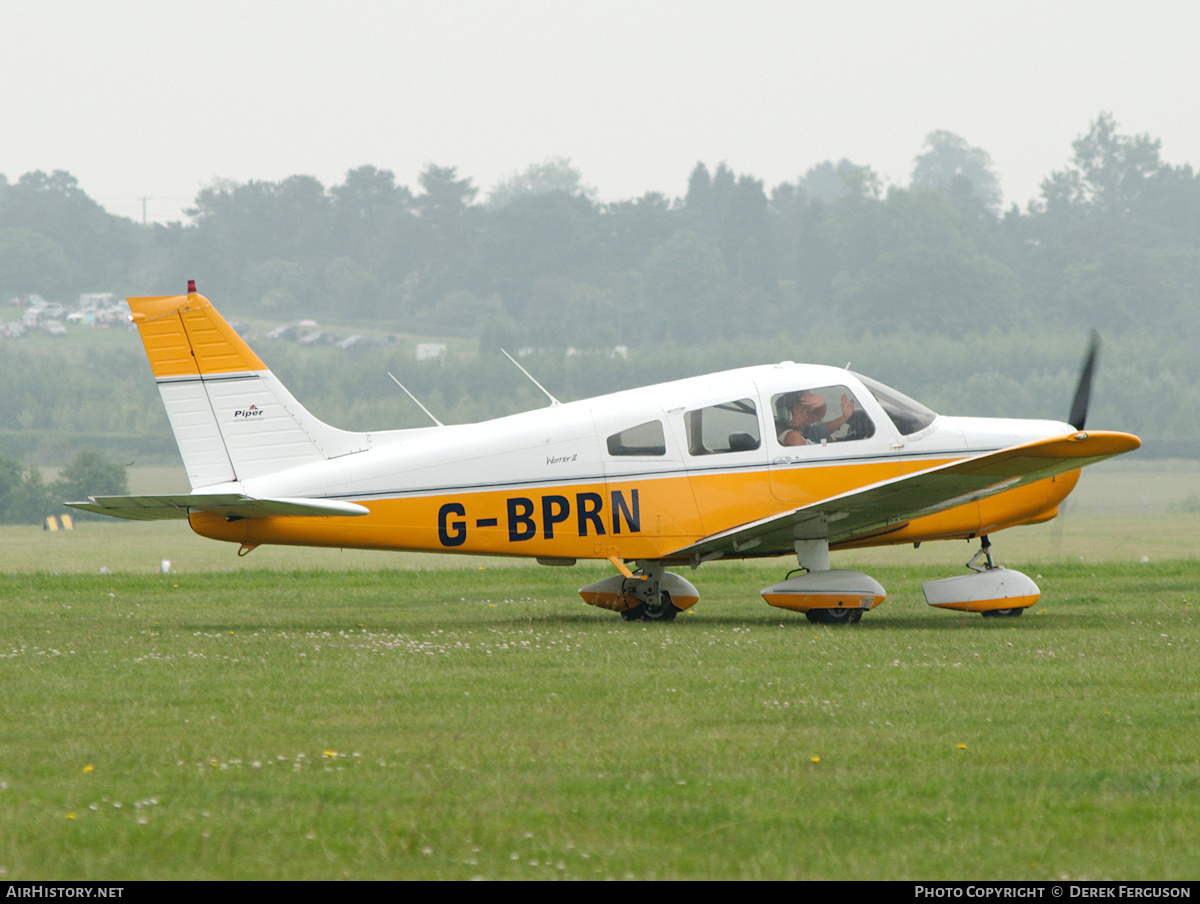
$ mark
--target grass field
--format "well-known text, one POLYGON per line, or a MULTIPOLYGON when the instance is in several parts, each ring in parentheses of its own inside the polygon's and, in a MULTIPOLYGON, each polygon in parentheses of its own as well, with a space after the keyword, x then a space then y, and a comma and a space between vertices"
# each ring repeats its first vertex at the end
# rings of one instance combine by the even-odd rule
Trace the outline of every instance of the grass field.
POLYGON ((961 543, 837 554, 835 567, 864 567, 889 590, 889 600, 855 626, 821 627, 764 605, 757 590, 780 578, 787 564, 711 564, 687 575, 701 590, 701 603, 671 625, 630 624, 581 604, 575 589, 612 571, 608 567, 543 568, 504 561, 264 548, 238 560, 233 547, 193 538, 182 524, 83 524, 72 533, 0 528, 0 689, 0 877, 8 879, 656 878, 825 879, 1194 879, 1200 871, 1200 636, 1197 631, 1200 578, 1193 546, 1200 517, 1140 507, 1149 482, 1118 475, 1101 494, 1108 507, 1090 512, 1085 502, 1057 522, 994 537, 1002 561, 1038 577, 1043 600, 1020 620, 932 611, 922 600, 920 582, 958 572, 972 549, 961 543), (152 574, 165 556, 177 574, 152 574))

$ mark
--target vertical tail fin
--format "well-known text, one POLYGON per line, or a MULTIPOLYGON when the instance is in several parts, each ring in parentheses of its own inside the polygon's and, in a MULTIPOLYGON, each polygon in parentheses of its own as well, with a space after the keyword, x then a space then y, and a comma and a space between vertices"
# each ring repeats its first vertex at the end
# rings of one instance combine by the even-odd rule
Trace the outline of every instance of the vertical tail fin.
POLYGON ((188 295, 129 298, 133 322, 137 325, 193 489, 254 477, 370 448, 369 434, 340 431, 318 420, 302 407, 206 298, 196 293, 190 281, 188 295))

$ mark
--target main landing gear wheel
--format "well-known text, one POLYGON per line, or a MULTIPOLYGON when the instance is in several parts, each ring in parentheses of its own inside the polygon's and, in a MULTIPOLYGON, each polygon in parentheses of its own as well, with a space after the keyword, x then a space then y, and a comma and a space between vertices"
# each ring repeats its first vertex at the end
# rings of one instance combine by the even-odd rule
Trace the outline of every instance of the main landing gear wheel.
POLYGON ((982 612, 982 617, 1018 617, 1022 615, 1025 610, 1024 608, 1007 608, 988 610, 982 612))
POLYGON ((852 624, 857 623, 862 619, 863 610, 859 608, 822 608, 818 609, 810 609, 805 612, 807 619, 813 624, 852 624))
POLYGON ((639 571, 635 574, 623 569, 623 575, 616 575, 588 585, 579 591, 585 602, 620 614, 623 620, 630 622, 642 621, 671 622, 682 612, 694 605, 698 599, 696 588, 678 574, 664 570, 660 561, 637 561, 639 571))

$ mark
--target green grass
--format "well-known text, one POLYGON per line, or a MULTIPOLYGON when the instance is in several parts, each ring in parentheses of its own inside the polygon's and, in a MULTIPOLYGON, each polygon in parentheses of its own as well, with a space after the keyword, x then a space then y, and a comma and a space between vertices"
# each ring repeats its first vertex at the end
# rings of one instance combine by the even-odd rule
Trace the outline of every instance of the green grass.
POLYGON ((0 574, 4 626, 0 646, 0 874, 8 879, 657 878, 1187 879, 1200 869, 1200 794, 1197 605, 1200 595, 1195 562, 1012 562, 1042 579, 1043 601, 1018 621, 932 611, 922 600, 919 582, 952 572, 910 550, 905 564, 871 566, 890 598, 855 627, 824 628, 766 606, 756 594, 784 567, 716 563, 688 576, 701 588, 701 604, 671 625, 630 624, 582 604, 574 590, 610 568, 546 569, 467 559, 468 568, 254 568, 217 543, 236 570, 96 575, 87 568, 0 574))

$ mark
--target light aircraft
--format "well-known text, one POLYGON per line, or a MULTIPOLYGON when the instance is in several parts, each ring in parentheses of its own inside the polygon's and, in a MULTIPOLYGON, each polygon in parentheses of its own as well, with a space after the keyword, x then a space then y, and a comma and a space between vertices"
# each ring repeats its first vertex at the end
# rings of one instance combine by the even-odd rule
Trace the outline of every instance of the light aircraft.
POLYGON ((860 572, 830 569, 829 550, 963 538, 982 543, 964 574, 924 584, 927 602, 935 607, 1011 616, 1036 603, 1041 592, 1029 577, 994 563, 988 535, 1007 527, 1049 521, 1076 484, 1082 467, 1137 448, 1141 441, 1130 433, 1084 431, 1096 352, 1092 343, 1067 422, 941 416, 891 388, 845 369, 788 362, 733 370, 583 400, 542 408, 477 424, 349 433, 321 422, 302 406, 190 282, 187 295, 129 298, 132 321, 137 325, 191 483, 190 494, 90 498, 75 508, 136 520, 186 518, 196 534, 239 544, 239 556, 269 544, 536 557, 543 565, 571 565, 580 559, 609 560, 617 574, 580 589, 584 601, 634 619, 668 620, 697 602, 699 594, 689 580, 665 569, 724 559, 795 556, 799 568, 761 593, 767 602, 823 623, 854 622, 886 598, 882 585, 860 572))

